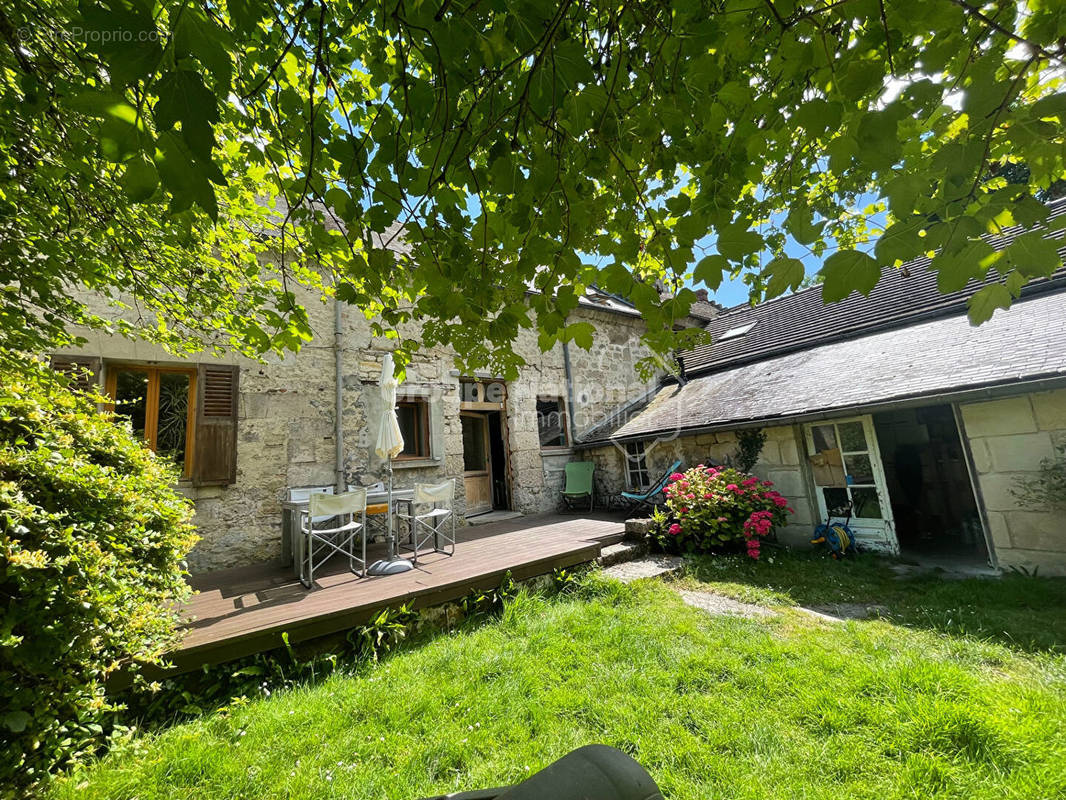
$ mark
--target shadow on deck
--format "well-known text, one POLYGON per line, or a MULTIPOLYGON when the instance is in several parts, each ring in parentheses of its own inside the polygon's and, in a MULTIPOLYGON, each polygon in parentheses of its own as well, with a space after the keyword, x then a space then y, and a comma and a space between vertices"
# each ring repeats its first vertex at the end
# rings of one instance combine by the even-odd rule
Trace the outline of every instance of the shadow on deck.
MULTIPOLYGON (((315 586, 308 591, 293 575, 291 567, 267 564, 210 572, 189 579, 197 593, 186 605, 187 632, 179 648, 169 656, 179 672, 283 646, 283 632, 292 644, 343 631, 365 622, 383 608, 409 602, 415 609, 450 602, 472 591, 496 587, 508 571, 516 581, 596 560, 602 546, 620 541, 625 527, 621 514, 581 515, 546 515, 460 528, 454 557, 430 552, 421 554, 416 569, 396 575, 360 578, 345 570, 345 559, 338 557, 316 577, 315 586)), ((384 556, 383 544, 368 547, 368 562, 384 556)))

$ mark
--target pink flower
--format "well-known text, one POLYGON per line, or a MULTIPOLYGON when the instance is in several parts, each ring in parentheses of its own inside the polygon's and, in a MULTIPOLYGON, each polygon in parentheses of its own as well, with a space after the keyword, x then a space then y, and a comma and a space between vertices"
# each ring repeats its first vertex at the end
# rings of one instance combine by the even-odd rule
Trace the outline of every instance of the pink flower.
POLYGON ((682 529, 679 523, 674 523, 669 527, 668 532, 672 535, 678 535, 682 529))
POLYGON ((681 507, 680 512, 683 513, 687 513, 689 509, 687 508, 689 507, 681 507))
POLYGON ((670 481, 676 481, 680 480, 684 477, 682 473, 675 472, 670 475, 669 478, 670 481))
POLYGON ((690 501, 695 499, 695 495, 691 493, 685 495, 685 498, 690 501))
POLYGON ((788 505, 787 500, 779 495, 771 499, 779 507, 784 507, 788 505))
POLYGON ((704 494, 704 499, 710 500, 714 497, 713 493, 708 492, 704 494))
POLYGON ((732 484, 728 484, 725 488, 730 491, 737 491, 739 488, 737 484, 731 483, 732 484))
POLYGON ((793 508, 789 506, 787 509, 786 509, 788 513, 795 513, 793 508))
POLYGON ((753 477, 743 480, 742 485, 748 487, 752 486, 758 483, 758 479, 753 477))
POLYGON ((766 481, 763 481, 762 485, 767 487, 771 487, 775 484, 773 482, 769 480, 764 480, 766 481))

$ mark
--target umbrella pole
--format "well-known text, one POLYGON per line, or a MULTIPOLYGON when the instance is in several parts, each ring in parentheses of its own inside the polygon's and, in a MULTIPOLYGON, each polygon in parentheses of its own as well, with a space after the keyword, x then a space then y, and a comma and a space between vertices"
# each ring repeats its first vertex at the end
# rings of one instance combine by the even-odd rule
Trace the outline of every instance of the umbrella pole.
POLYGON ((387 541, 388 551, 386 559, 374 562, 367 570, 367 574, 374 576, 395 574, 411 570, 414 566, 409 560, 399 557, 397 553, 397 539, 393 517, 393 476, 392 459, 390 455, 386 463, 388 485, 387 492, 387 541))

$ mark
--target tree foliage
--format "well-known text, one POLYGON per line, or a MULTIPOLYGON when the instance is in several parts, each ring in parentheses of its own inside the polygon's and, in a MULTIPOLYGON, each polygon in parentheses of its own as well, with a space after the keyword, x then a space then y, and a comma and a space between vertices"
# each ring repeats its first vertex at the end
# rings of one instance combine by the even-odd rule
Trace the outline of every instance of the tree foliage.
POLYGON ((132 291, 146 313, 144 329, 177 347, 184 339, 211 343, 228 330, 234 344, 251 353, 296 346, 311 333, 290 282, 318 284, 379 319, 382 334, 413 318, 423 321, 422 345, 452 344, 469 365, 517 366, 509 344, 521 327, 537 325, 544 345, 575 336, 568 316, 589 284, 631 298, 649 322, 648 342, 661 352, 676 344, 672 326, 695 296, 682 285, 690 273, 713 289, 725 275, 750 274, 754 296, 794 289, 804 279, 787 243, 825 260, 823 291, 827 301, 873 288, 880 267, 929 253, 945 292, 995 266, 1004 280, 974 297, 972 316, 978 322, 1017 294, 1024 280, 1053 272, 1061 259, 1034 234, 998 252, 980 237, 1013 224, 1037 225, 1048 213, 1035 196, 1064 176, 1066 93, 1061 91, 1066 15, 1059 0, 661 0, 620 4, 583 0, 386 0, 380 3, 316 0, 287 4, 258 0, 25 0, 0 16, 3 93, 0 224, 7 321, 34 307, 46 310, 41 322, 10 341, 31 344, 86 316, 70 287, 132 291), (1025 179, 1010 183, 996 172, 1014 161, 1027 165, 1025 179), (664 301, 654 287, 658 278, 680 290, 664 301), (383 245, 403 231, 403 256, 383 245), (887 230, 869 221, 875 210, 887 213, 887 230), (152 324, 156 311, 182 330, 152 324))
POLYGON ((97 751, 109 707, 103 689, 106 678, 132 659, 156 661, 172 642, 176 612, 174 602, 188 594, 181 561, 195 540, 190 523, 191 503, 170 486, 177 476, 165 460, 156 458, 131 432, 94 408, 89 399, 71 392, 44 368, 36 375, 2 373, 0 393, 0 782, 0 797, 19 796, 44 780, 50 771, 97 751))

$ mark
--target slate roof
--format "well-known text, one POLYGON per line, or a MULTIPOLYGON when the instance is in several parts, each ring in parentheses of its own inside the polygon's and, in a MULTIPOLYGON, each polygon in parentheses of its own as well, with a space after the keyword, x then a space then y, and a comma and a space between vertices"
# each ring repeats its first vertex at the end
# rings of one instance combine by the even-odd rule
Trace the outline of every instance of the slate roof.
MULTIPOLYGON (((729 309, 708 322, 712 343, 680 354, 686 381, 681 386, 669 385, 644 402, 631 404, 580 437, 585 445, 610 439, 635 439, 677 431, 690 431, 732 425, 764 423, 848 411, 937 394, 971 391, 1025 381, 1066 379, 1066 268, 1027 285, 1013 307, 975 329, 966 318, 966 300, 984 284, 999 277, 995 272, 955 293, 941 294, 925 257, 900 268, 887 268, 869 297, 854 292, 838 304, 824 305, 819 286, 752 307, 745 305, 729 309)), ((989 240, 994 247, 1004 247, 1025 229, 1019 226, 989 240)), ((1051 219, 1066 215, 1066 199, 1052 203, 1051 219)), ((1061 228, 1049 235, 1062 241, 1059 254, 1066 258, 1064 232, 1061 228)))
POLYGON ((663 387, 643 410, 612 431, 601 429, 583 442, 648 438, 651 434, 691 431, 750 422, 764 424, 833 412, 843 412, 907 399, 1045 379, 1066 379, 1066 289, 1018 300, 1008 312, 1000 312, 979 327, 972 327, 964 314, 944 317, 784 354, 755 363, 717 371, 684 384, 663 387))
MULTIPOLYGON (((805 348, 830 341, 853 338, 866 332, 909 324, 932 317, 965 312, 967 298, 987 282, 1002 279, 993 269, 984 281, 972 281, 961 291, 943 295, 937 288, 937 274, 929 269, 930 259, 920 257, 901 268, 886 267, 869 297, 854 292, 842 301, 827 305, 822 302, 821 287, 817 286, 752 307, 746 304, 735 307, 715 317, 704 327, 712 336, 711 343, 680 354, 686 376, 690 377, 741 363, 750 363, 782 353, 805 348), (756 324, 745 335, 723 340, 723 333, 752 323, 756 324)), ((1025 229, 1017 226, 1004 231, 1004 236, 988 236, 989 243, 998 249, 1004 247, 1025 229)), ((1051 204, 1051 219, 1066 215, 1066 198, 1051 204)), ((1060 229, 1051 235, 1063 241, 1058 253, 1066 259, 1066 231, 1060 229)), ((1043 280, 1029 285, 1023 294, 1042 290, 1043 280)), ((1066 269, 1061 269, 1052 278, 1066 280, 1066 269)))

